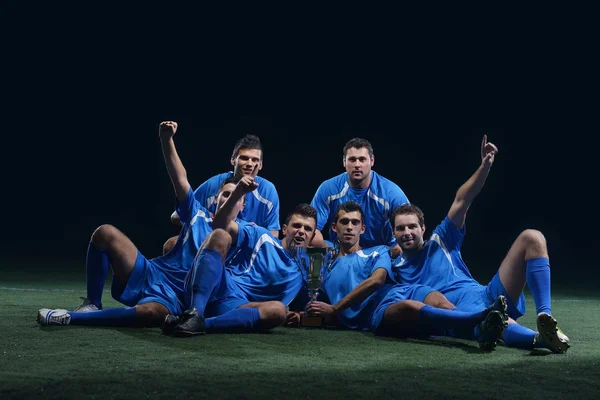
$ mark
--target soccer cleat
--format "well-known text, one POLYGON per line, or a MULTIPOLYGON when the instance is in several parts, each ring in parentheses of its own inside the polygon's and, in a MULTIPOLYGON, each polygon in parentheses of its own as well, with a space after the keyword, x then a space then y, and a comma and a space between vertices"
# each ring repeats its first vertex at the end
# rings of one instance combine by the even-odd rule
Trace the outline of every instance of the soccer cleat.
POLYGON ((489 309, 490 311, 494 310, 500 312, 502 316, 504 321, 507 322, 508 320, 508 309, 507 300, 505 296, 501 295, 497 297, 497 299, 492 304, 489 309))
POLYGON ((506 320, 500 311, 495 310, 491 310, 485 318, 475 329, 475 336, 481 349, 488 351, 494 350, 498 340, 507 324, 506 320))
POLYGON ((174 331, 175 326, 179 324, 180 322, 180 317, 175 316, 171 314, 168 314, 165 318, 161 327, 163 334, 168 335, 172 335, 174 331))
POLYGON ((98 307, 90 302, 88 298, 83 297, 79 297, 84 301, 78 307, 73 310, 75 312, 87 312, 98 311, 102 309, 102 306, 98 307))
POLYGON ((37 321, 39 324, 44 326, 49 325, 67 325, 71 322, 71 317, 68 313, 68 310, 62 309, 53 309, 43 308, 38 311, 37 317, 37 321))
POLYGON ((534 343, 535 347, 542 347, 547 348, 556 353, 564 353, 570 348, 569 339, 560 329, 557 324, 557 319, 546 313, 540 313, 537 317, 537 332, 534 339, 534 343))
POLYGON ((206 329, 205 324, 204 317, 198 314, 196 308, 192 308, 185 311, 181 317, 179 322, 173 329, 173 335, 180 337, 194 336, 195 335, 204 334, 206 329))

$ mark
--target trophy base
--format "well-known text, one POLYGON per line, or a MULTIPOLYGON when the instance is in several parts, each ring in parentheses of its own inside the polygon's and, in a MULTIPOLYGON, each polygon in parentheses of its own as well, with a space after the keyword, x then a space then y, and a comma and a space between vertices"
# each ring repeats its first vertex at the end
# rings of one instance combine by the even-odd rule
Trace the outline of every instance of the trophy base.
POLYGON ((324 326, 324 318, 320 316, 312 315, 301 315, 300 322, 300 326, 303 327, 319 328, 324 326))

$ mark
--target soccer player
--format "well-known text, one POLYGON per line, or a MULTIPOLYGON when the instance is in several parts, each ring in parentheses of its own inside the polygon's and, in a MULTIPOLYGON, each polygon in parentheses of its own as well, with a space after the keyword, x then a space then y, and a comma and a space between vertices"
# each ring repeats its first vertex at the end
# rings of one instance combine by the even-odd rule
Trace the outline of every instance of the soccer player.
POLYGON ((493 308, 471 312, 457 311, 441 294, 430 287, 422 285, 395 285, 387 278, 392 276, 390 252, 387 246, 382 245, 364 249, 360 247, 359 239, 365 230, 363 211, 358 203, 349 201, 341 204, 336 211, 332 228, 336 232, 339 245, 339 253, 324 261, 323 273, 324 277, 323 290, 329 301, 314 301, 309 303, 306 311, 329 318, 337 317, 342 324, 348 328, 358 330, 375 330, 384 324, 388 334, 404 335, 425 334, 436 334, 447 329, 472 329, 481 324, 484 329, 478 335, 478 340, 487 334, 487 327, 493 319, 503 324, 503 316, 500 311, 493 308))
POLYGON ((556 319, 552 315, 551 307, 549 258, 546 241, 542 233, 532 229, 525 230, 516 239, 492 280, 485 286, 476 281, 471 275, 460 254, 465 232, 465 219, 469 207, 484 185, 498 150, 484 135, 481 147, 481 164, 472 176, 459 189, 445 219, 434 230, 429 240, 424 242, 425 225, 423 212, 415 205, 404 205, 394 210, 391 219, 395 236, 404 253, 394 263, 394 273, 397 280, 410 284, 421 284, 429 286, 439 291, 461 310, 474 310, 487 307, 500 295, 507 297, 509 322, 501 337, 506 345, 527 349, 546 348, 556 353, 565 353, 569 347, 569 339, 558 328, 556 319), (525 284, 529 287, 535 302, 537 314, 537 332, 516 323, 517 319, 526 312, 523 291, 525 284))
MULTIPOLYGON (((176 208, 184 225, 173 249, 166 255, 149 260, 144 257, 126 235, 112 225, 103 225, 96 229, 89 244, 86 262, 87 280, 87 298, 75 311, 42 309, 38 313, 38 322, 43 325, 142 326, 159 326, 168 314, 180 314, 184 309, 184 285, 186 277, 203 242, 210 244, 227 235, 224 231, 212 232, 211 220, 208 212, 195 198, 187 178, 187 174, 176 151, 173 139, 178 124, 169 120, 160 124, 159 131, 166 166, 174 187, 177 201, 176 208), (113 271, 112 297, 129 307, 102 310, 102 291, 111 266, 113 271)), ((224 181, 219 192, 219 203, 223 204, 235 187, 238 178, 232 177, 224 181)), ((241 211, 243 207, 243 198, 234 204, 232 213, 241 211)))
MULTIPOLYGON (((214 176, 203 183, 195 190, 194 195, 201 204, 213 214, 215 213, 216 194, 221 183, 227 178, 233 175, 253 177, 259 185, 258 189, 252 192, 246 199, 246 206, 241 214, 240 219, 247 222, 251 222, 270 230, 274 236, 278 237, 280 228, 279 219, 279 212, 280 206, 278 194, 274 185, 268 180, 257 175, 263 166, 263 148, 259 137, 252 135, 246 135, 238 141, 234 147, 230 162, 233 167, 233 171, 222 173, 214 176)), ((163 254, 169 251, 175 243, 177 236, 168 239, 163 248, 163 254)), ((171 221, 175 224, 180 225, 176 210, 171 216, 171 221)))
POLYGON ((222 256, 209 245, 201 251, 188 280, 189 308, 182 316, 170 316, 164 328, 165 333, 177 336, 190 336, 216 330, 254 331, 272 327, 284 323, 287 316, 286 306, 295 298, 304 284, 302 267, 296 249, 300 247, 305 248, 312 239, 316 228, 316 210, 308 204, 300 204, 288 215, 282 229, 283 239, 279 240, 264 228, 251 224, 239 224, 235 219, 236 205, 244 195, 248 195, 260 185, 250 176, 244 176, 238 183, 236 188, 214 216, 213 228, 227 232, 228 238, 222 238, 232 243, 234 254, 225 264, 222 256))
POLYGON ((318 188, 310 204, 317 210, 319 223, 312 246, 323 247, 329 246, 336 241, 337 234, 331 226, 338 206, 344 202, 351 200, 360 204, 365 214, 366 222, 366 229, 359 242, 364 249, 379 245, 386 245, 393 249, 394 255, 400 252, 393 235, 389 221, 390 214, 396 207, 410 202, 405 194, 396 184, 373 171, 374 157, 372 145, 366 140, 361 138, 353 138, 346 143, 343 149, 343 162, 346 172, 325 181, 318 188), (322 232, 325 227, 329 227, 329 243, 325 241, 322 232))

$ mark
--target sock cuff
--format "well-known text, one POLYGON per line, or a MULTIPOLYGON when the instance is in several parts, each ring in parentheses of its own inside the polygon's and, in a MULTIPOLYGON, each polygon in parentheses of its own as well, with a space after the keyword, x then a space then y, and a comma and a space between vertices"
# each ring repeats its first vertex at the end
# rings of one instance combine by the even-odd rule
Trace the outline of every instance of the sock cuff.
POLYGON ((98 247, 90 241, 88 247, 88 248, 103 254, 108 254, 108 250, 106 249, 100 248, 98 247))
POLYGON ((214 249, 210 248, 204 248, 199 251, 198 256, 198 257, 205 256, 212 258, 219 261, 220 262, 222 262, 223 258, 220 252, 214 249))
POLYGON ((550 262, 549 263, 549 258, 545 257, 539 257, 541 258, 536 258, 530 259, 526 261, 526 270, 531 271, 538 271, 547 268, 549 268, 550 262))

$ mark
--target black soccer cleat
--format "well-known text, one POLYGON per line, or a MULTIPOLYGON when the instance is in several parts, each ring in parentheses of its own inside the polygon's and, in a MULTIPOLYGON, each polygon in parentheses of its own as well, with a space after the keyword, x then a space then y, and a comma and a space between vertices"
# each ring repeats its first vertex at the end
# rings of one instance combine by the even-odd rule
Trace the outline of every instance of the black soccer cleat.
POLYGON ((172 335, 174 330, 175 326, 180 323, 180 317, 170 314, 168 314, 165 318, 161 327, 163 334, 168 335, 172 335))
POLYGON ((173 328, 173 335, 179 337, 185 337, 198 335, 206 332, 205 322, 204 317, 199 314, 198 313, 196 308, 190 308, 184 312, 180 319, 179 323, 173 328))

